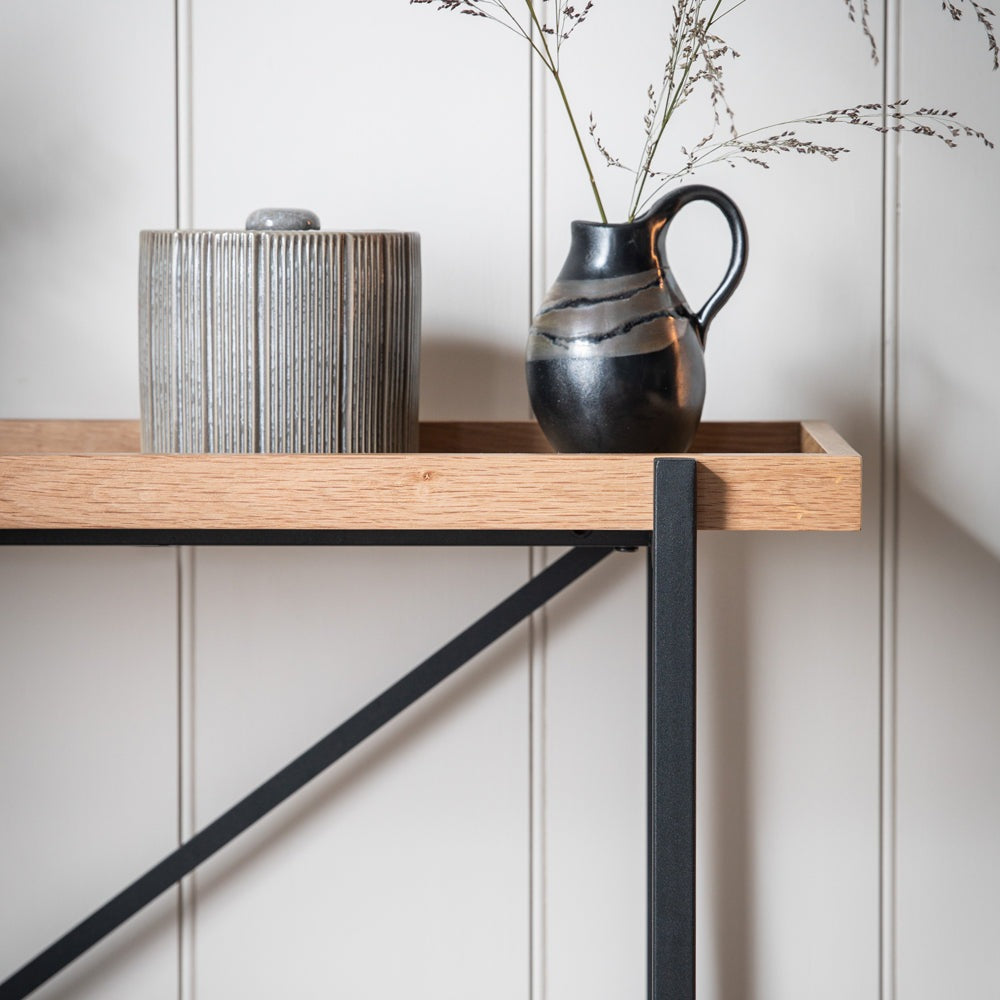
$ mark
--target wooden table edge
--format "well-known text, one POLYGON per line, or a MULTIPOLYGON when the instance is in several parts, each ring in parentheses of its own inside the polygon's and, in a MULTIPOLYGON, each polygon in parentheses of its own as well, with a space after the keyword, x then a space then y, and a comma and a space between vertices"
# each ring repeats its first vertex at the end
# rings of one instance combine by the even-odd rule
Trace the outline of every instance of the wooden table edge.
MULTIPOLYGON (((651 531, 653 455, 561 455, 532 452, 425 452, 397 455, 150 455, 133 450, 71 453, 44 449, 85 439, 94 443, 137 443, 138 421, 0 421, 0 530, 88 529, 159 530, 568 530, 651 531), (33 452, 7 453, 14 441, 41 443, 33 452)), ((706 425, 709 436, 724 428, 737 428, 747 441, 769 438, 788 443, 791 432, 798 435, 802 451, 688 453, 698 464, 698 527, 707 530, 793 530, 851 531, 860 528, 861 458, 828 423, 786 422, 706 425)), ((536 433, 531 422, 464 424, 425 424, 447 435, 513 434, 527 440, 536 433)))

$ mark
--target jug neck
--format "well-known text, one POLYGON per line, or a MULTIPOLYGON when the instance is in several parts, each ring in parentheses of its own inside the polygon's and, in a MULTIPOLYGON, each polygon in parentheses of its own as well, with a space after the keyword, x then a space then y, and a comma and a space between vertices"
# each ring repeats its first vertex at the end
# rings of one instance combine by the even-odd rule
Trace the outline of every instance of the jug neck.
POLYGON ((571 225, 571 243, 569 252, 559 276, 559 280, 584 280, 640 273, 651 270, 662 270, 656 243, 656 236, 661 227, 646 221, 614 224, 574 221, 571 225))

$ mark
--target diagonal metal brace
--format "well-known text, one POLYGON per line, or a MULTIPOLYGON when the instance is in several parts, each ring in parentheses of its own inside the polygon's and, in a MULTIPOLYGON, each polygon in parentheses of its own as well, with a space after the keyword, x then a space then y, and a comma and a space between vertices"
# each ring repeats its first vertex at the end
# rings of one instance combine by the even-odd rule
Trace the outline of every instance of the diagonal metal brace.
POLYGON ((575 548, 528 582, 227 811, 0 984, 0 1000, 22 1000, 282 802, 535 611, 614 550, 610 548, 575 548))

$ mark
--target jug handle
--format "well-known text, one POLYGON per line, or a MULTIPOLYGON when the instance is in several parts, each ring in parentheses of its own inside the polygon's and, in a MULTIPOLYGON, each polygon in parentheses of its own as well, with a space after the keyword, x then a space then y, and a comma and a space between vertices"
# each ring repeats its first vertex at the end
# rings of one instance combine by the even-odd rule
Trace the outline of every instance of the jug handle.
POLYGON ((704 346, 708 328, 717 313, 727 302, 740 282, 746 266, 748 253, 748 237, 743 217, 734 202, 720 190, 706 185, 688 185, 673 189, 636 221, 652 223, 662 222, 662 232, 658 238, 665 238, 667 229, 675 216, 685 205, 698 200, 708 201, 720 210, 728 223, 732 241, 732 249, 728 268, 720 284, 693 317, 700 340, 704 346))

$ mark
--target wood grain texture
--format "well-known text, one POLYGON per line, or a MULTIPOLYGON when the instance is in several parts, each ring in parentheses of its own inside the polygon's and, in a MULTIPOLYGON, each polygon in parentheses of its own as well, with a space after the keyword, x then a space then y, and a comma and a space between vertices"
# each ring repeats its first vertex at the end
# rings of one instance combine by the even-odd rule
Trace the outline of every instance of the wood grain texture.
POLYGON ((812 454, 844 456, 857 456, 857 452, 827 423, 816 421, 804 421, 799 426, 799 450, 806 454, 812 454))
MULTIPOLYGON (((56 421, 47 427, 19 428, 0 421, 0 529, 52 528, 402 530, 406 529, 581 530, 651 530, 653 455, 566 455, 495 452, 386 455, 160 455, 129 453, 54 453, 53 442, 73 442, 74 429, 56 421), (11 454, 12 442, 35 441, 34 453, 11 454)), ((846 453, 691 453, 698 462, 698 527, 725 530, 857 530, 860 526, 861 460, 827 425, 811 425, 810 436, 846 453)), ((787 440, 790 425, 782 424, 769 436, 765 425, 730 425, 729 437, 716 432, 714 444, 787 440)), ((109 423, 104 437, 89 422, 78 434, 91 445, 128 443, 121 424, 109 423)), ((461 441, 462 428, 455 427, 437 440, 461 441)), ((466 441, 483 441, 487 430, 469 430, 466 441)))
POLYGON ((73 454, 140 451, 140 425, 138 420, 0 420, 0 455, 18 455, 54 453, 73 454))
MULTIPOLYGON (((700 425, 691 450, 692 454, 711 453, 726 454, 797 453, 852 455, 857 454, 827 422, 776 421, 772 422, 705 422, 700 425)), ((68 454, 134 452, 140 451, 140 428, 138 420, 0 420, 0 454, 64 453, 68 454)), ((491 421, 469 422, 428 421, 420 424, 420 453, 482 453, 555 454, 535 421, 491 421)))
POLYGON ((534 421, 480 422, 442 422, 421 422, 419 439, 421 453, 444 453, 455 452, 552 454, 554 450, 542 433, 538 424, 534 421))
MULTIPOLYGON (((478 452, 489 453, 504 452, 554 454, 553 449, 534 420, 517 422, 471 422, 461 423, 435 422, 421 423, 420 452, 478 452)), ((804 427, 829 428, 826 424, 783 421, 777 422, 707 422, 700 425, 691 449, 691 453, 796 453, 807 450, 803 443, 814 441, 811 436, 803 432, 804 427)), ((841 440, 835 431, 830 433, 831 444, 841 440)), ((814 451, 821 454, 824 448, 817 446, 814 451)))

